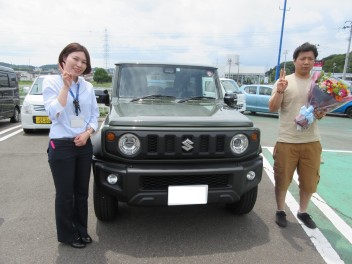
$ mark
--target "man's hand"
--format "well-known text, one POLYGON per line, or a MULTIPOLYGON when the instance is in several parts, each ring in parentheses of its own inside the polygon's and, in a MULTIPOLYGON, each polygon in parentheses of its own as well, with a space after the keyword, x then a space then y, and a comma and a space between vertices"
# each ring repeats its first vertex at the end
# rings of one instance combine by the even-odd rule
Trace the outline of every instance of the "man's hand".
POLYGON ((283 69, 280 70, 280 75, 277 85, 277 92, 283 94, 286 89, 288 85, 288 81, 285 79, 286 75, 286 71, 283 69))
POLYGON ((317 108, 314 109, 314 117, 318 120, 319 120, 325 116, 327 112, 326 110, 321 109, 317 107, 317 108))

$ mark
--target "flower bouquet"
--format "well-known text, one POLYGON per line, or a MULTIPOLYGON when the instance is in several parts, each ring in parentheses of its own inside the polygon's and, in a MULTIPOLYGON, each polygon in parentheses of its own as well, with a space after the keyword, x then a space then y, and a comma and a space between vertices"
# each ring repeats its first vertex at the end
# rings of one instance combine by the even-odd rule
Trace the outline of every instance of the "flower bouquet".
POLYGON ((351 92, 348 88, 346 84, 336 79, 331 78, 331 74, 326 74, 322 71, 323 72, 315 72, 312 77, 312 81, 309 93, 308 94, 308 104, 301 107, 299 115, 295 117, 295 122, 297 125, 297 130, 307 129, 313 122, 315 120, 314 111, 316 110, 324 112, 330 112, 346 102, 352 100, 351 92))

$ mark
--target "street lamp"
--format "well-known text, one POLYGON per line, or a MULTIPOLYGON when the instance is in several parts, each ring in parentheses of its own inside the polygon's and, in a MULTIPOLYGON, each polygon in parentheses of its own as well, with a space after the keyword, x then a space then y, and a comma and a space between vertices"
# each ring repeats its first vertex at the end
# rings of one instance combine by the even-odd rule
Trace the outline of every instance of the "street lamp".
POLYGON ((282 42, 284 26, 285 16, 286 10, 286 6, 287 0, 285 0, 284 3, 283 15, 282 20, 281 32, 280 39, 279 51, 278 56, 278 60, 276 69, 276 73, 275 80, 277 80, 279 76, 280 68, 280 62, 281 52, 282 42))
POLYGON ((334 75, 335 70, 336 66, 336 63, 333 63, 333 77, 334 75))

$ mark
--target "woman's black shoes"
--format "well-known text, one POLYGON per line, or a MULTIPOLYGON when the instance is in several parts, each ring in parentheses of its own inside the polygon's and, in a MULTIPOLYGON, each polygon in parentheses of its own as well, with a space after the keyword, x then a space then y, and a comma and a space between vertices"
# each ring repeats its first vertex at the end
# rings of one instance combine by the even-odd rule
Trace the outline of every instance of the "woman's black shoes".
POLYGON ((92 238, 88 235, 84 237, 81 237, 81 241, 85 244, 93 243, 92 242, 92 238))
POLYGON ((86 246, 86 244, 92 243, 92 238, 88 235, 84 237, 81 237, 77 235, 75 239, 71 242, 67 243, 68 244, 75 248, 85 248, 86 246))
POLYGON ((86 247, 86 245, 82 240, 80 237, 74 240, 74 241, 70 243, 71 246, 75 248, 82 248, 86 247))

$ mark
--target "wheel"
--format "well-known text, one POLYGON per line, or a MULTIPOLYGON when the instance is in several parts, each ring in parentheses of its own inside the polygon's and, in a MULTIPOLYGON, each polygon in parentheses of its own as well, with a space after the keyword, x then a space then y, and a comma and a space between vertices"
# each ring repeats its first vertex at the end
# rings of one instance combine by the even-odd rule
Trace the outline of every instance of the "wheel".
POLYGON ((94 206, 95 214, 98 219, 102 221, 110 221, 114 219, 118 208, 118 203, 117 198, 113 196, 105 193, 94 183, 93 188, 93 194, 94 206))
POLYGON ((346 111, 346 115, 350 118, 352 118, 352 107, 349 107, 346 111))
POLYGON ((31 129, 25 129, 23 128, 24 133, 28 134, 33 133, 33 130, 31 129))
POLYGON ((229 204, 227 204, 227 208, 229 209, 231 213, 238 215, 246 214, 250 212, 253 208, 256 202, 258 190, 258 186, 255 187, 248 192, 243 195, 242 195, 241 199, 237 202, 229 204))
POLYGON ((11 117, 10 122, 12 123, 16 123, 20 121, 20 113, 18 108, 16 106, 14 110, 14 115, 11 117))

